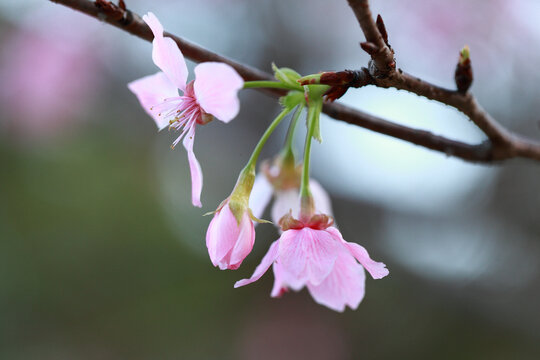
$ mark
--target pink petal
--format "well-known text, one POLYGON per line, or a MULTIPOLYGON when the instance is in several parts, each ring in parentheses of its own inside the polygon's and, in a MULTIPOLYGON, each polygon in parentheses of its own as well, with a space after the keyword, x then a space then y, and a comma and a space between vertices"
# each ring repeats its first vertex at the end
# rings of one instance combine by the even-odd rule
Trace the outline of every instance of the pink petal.
POLYGON ((266 254, 263 258, 261 262, 256 268, 251 278, 247 279, 243 279, 236 282, 234 286, 236 288, 252 283, 258 280, 268 269, 276 259, 278 254, 279 241, 274 241, 266 254))
POLYGON ((310 187, 312 195, 314 200, 316 211, 318 213, 326 214, 332 216, 333 216, 332 206, 330 198, 328 194, 324 188, 314 179, 310 179, 310 187))
MULTIPOLYGON (((300 208, 299 189, 288 189, 288 190, 275 191, 275 197, 271 212, 272 221, 277 224, 281 218, 291 210, 294 217, 298 217, 300 208)), ((331 203, 329 196, 319 183, 316 180, 310 179, 310 188, 314 199, 316 211, 318 213, 333 215, 331 203)))
POLYGON ((281 236, 279 240, 279 256, 280 264, 286 269, 287 273, 293 277, 295 281, 304 282, 306 281, 308 277, 306 269, 306 264, 307 260, 303 250, 302 241, 299 240, 303 238, 302 230, 286 230, 281 236))
POLYGON ((307 256, 308 260, 307 264, 307 268, 309 276, 309 282, 315 285, 320 284, 328 275, 333 269, 338 253, 340 247, 340 243, 336 241, 330 234, 323 230, 314 230, 307 227, 300 231, 305 231, 306 236, 303 240, 303 244, 304 252, 307 256))
POLYGON ((280 219, 287 214, 292 210, 293 217, 298 217, 300 206, 299 192, 298 189, 290 189, 286 190, 280 190, 275 192, 274 202, 271 209, 271 217, 274 224, 278 224, 280 219))
POLYGON ((338 257, 335 265, 331 273, 318 285, 308 283, 307 287, 315 301, 318 303, 340 312, 344 311, 346 305, 353 309, 356 309, 364 297, 365 291, 365 277, 364 270, 351 255, 343 251, 338 257))
POLYGON ((276 262, 275 261, 273 265, 274 279, 274 284, 271 293, 271 297, 281 297, 282 294, 287 290, 287 286, 285 282, 284 281, 283 274, 283 270, 280 264, 276 262))
POLYGON ((245 212, 242 219, 240 226, 240 231, 235 245, 230 254, 229 265, 229 269, 236 269, 240 266, 244 259, 251 251, 253 247, 255 238, 255 232, 254 225, 252 221, 247 212, 245 212))
POLYGON ((206 243, 209 253, 210 258, 214 266, 219 266, 222 270, 227 269, 228 264, 225 258, 235 246, 240 232, 237 222, 227 203, 226 205, 216 212, 208 228, 206 236, 206 243))
POLYGON ((257 218, 261 218, 263 214, 266 207, 270 201, 272 196, 273 190, 272 186, 263 173, 259 173, 256 177, 249 200, 249 206, 252 211, 252 214, 257 218))
POLYGON ((286 292, 290 289, 297 291, 301 290, 304 287, 305 283, 304 281, 298 281, 298 279, 286 272, 280 264, 279 259, 273 263, 274 280, 274 284, 271 293, 271 297, 280 297, 286 292))
POLYGON ((196 126, 194 122, 193 124, 189 129, 183 140, 183 145, 187 151, 192 183, 192 204, 198 207, 202 207, 200 199, 201 194, 202 190, 203 178, 202 171, 200 165, 195 156, 193 149, 195 130, 196 126))
POLYGON ((197 100, 204 111, 227 123, 231 120, 238 114, 240 106, 237 93, 243 86, 243 80, 233 68, 227 64, 214 62, 205 62, 196 66, 194 70, 196 77, 194 84, 194 89, 197 100))
POLYGON ((300 290, 304 287, 306 283, 306 279, 299 278, 291 274, 285 270, 278 259, 277 259, 273 267, 275 277, 274 286, 271 295, 272 297, 276 297, 280 296, 284 289, 292 289, 296 291, 300 290))
POLYGON ((188 73, 187 67, 183 56, 178 46, 172 38, 163 36, 163 27, 155 15, 151 11, 149 13, 143 16, 143 20, 148 24, 154 35, 152 57, 153 61, 168 77, 172 83, 180 89, 184 90, 186 85, 188 73))
POLYGON ((296 278, 299 281, 308 281, 315 285, 320 284, 331 271, 334 265, 340 245, 330 234, 323 230, 316 230, 309 228, 304 228, 300 230, 289 230, 284 232, 280 239, 279 260, 285 272, 296 278))
MULTIPOLYGON (((168 126, 169 122, 163 116, 159 116, 159 111, 166 112, 161 106, 160 111, 152 110, 150 109, 154 106, 163 103, 166 98, 178 97, 178 91, 175 85, 171 83, 167 76, 162 72, 155 73, 157 74, 147 76, 131 82, 127 86, 137 97, 142 107, 154 120, 160 130, 168 126)), ((173 107, 176 105, 172 104, 170 105, 173 107)))
POLYGON ((331 233, 335 238, 340 240, 347 248, 351 254, 355 257, 370 274, 374 279, 379 279, 383 278, 389 274, 389 270, 387 269, 385 264, 381 262, 377 262, 371 259, 366 249, 358 244, 356 243, 348 242, 344 240, 340 232, 335 227, 331 227, 326 230, 331 233))

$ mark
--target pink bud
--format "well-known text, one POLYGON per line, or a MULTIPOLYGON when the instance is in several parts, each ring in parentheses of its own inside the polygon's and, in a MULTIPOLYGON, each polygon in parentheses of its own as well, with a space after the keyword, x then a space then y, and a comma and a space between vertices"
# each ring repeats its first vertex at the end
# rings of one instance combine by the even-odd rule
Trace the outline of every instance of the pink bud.
POLYGON ((246 208, 241 215, 239 222, 229 207, 228 199, 223 206, 217 210, 209 226, 206 236, 206 243, 209 253, 210 258, 214 266, 218 266, 222 270, 229 269, 234 270, 238 268, 244 259, 252 250, 255 238, 255 232, 253 223, 246 208))

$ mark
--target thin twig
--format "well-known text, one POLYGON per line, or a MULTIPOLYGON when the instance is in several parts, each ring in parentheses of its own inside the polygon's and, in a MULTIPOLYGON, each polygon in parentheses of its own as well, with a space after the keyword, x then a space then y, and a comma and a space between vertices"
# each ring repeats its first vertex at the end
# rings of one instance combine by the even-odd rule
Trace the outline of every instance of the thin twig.
MULTIPOLYGON (((371 81, 364 78, 364 83, 384 88, 394 88, 407 91, 453 107, 463 113, 481 129, 489 139, 487 143, 491 147, 492 158, 500 160, 518 156, 527 157, 540 160, 540 143, 515 135, 505 128, 489 115, 478 103, 472 94, 443 88, 420 79, 392 66, 383 67, 377 66, 378 74, 370 71, 366 74, 372 76, 371 81)), ((388 43, 388 36, 382 19, 379 14, 376 23, 373 19, 368 0, 348 0, 349 4, 355 15, 366 38, 368 44, 376 44, 378 51, 374 51, 371 45, 361 44, 362 49, 370 55, 374 64, 384 64, 394 60, 393 52, 388 43), (386 47, 387 51, 383 52, 380 47, 386 47)), ((343 86, 343 84, 336 84, 336 86, 343 86)), ((362 75, 366 75, 365 70, 362 75)), ((356 87, 354 83, 350 85, 356 87)))
MULTIPOLYGON (((522 157, 540 160, 540 144, 513 135, 499 125, 480 108, 471 95, 461 96, 452 91, 436 87, 399 71, 390 71, 391 76, 375 79, 375 85, 383 87, 393 87, 409 91, 454 106, 471 118, 488 135, 489 140, 479 145, 472 145, 453 140, 424 131, 396 124, 340 104, 325 104, 323 111, 333 118, 440 152, 472 162, 489 163, 516 157, 522 157), (493 141, 499 136, 501 141, 493 141)), ((131 34, 151 42, 153 38, 152 32, 139 15, 119 7, 108 1, 102 0, 93 1, 87 0, 50 0, 104 21, 131 34)), ((247 81, 273 79, 270 74, 220 55, 172 34, 165 34, 174 39, 186 57, 196 62, 217 61, 229 64, 247 81)), ((393 54, 378 31, 377 25, 371 19, 378 34, 373 35, 373 27, 369 25, 369 38, 380 48, 384 45, 390 52, 393 61, 393 54)), ((359 10, 366 9, 371 17, 367 0, 348 0, 352 7, 354 3, 365 3, 359 10)), ((280 97, 284 93, 277 89, 264 89, 265 93, 280 97)))
POLYGON ((379 78, 385 78, 391 71, 395 69, 395 63, 392 50, 388 44, 387 33, 381 17, 379 16, 376 23, 373 19, 368 0, 347 0, 356 17, 366 38, 366 42, 361 44, 362 48, 372 56, 372 62, 369 67, 372 76, 379 78))

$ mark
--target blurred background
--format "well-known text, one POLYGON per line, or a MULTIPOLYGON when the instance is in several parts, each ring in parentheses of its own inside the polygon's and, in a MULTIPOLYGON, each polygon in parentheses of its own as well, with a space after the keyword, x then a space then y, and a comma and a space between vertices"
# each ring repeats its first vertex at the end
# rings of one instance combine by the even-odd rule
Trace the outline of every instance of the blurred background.
MULTIPOLYGON (((313 302, 306 290, 276 299, 269 298, 273 277, 270 272, 254 285, 233 290, 234 281, 249 276, 278 233, 271 225, 258 226, 256 246, 239 270, 223 272, 211 267, 204 240, 209 218, 200 215, 213 210, 230 193, 239 172, 265 127, 279 111, 276 101, 254 91, 241 91, 242 113, 227 126, 217 121, 198 129, 195 151, 204 171, 203 209, 191 207, 189 170, 184 148, 169 149, 174 133, 160 133, 126 87, 127 82, 158 71, 151 61, 151 44, 54 3, 35 0, 3 0, 0 4, 0 346, 1 359, 419 359, 540 359, 540 163, 518 159, 495 166, 475 165, 324 117, 322 123, 324 143, 315 145, 313 176, 331 193, 335 216, 345 239, 363 244, 375 260, 386 262, 391 274, 382 281, 366 280, 366 297, 356 311, 334 312, 313 302)), ((457 0, 372 0, 373 12, 383 14, 400 68, 441 85, 453 88, 453 72, 461 47, 470 45, 475 76, 472 92, 494 117, 515 132, 540 140, 540 71, 540 2, 536 0, 457 0)), ((269 71, 271 62, 294 68, 303 74, 365 66, 369 58, 357 46, 363 35, 346 1, 304 0, 198 0, 127 0, 128 8, 140 14, 152 10, 170 31, 240 61, 269 71)), ((340 101, 394 121, 473 143, 485 139, 472 123, 453 109, 404 92, 368 87, 350 91, 340 101)), ((282 146, 284 127, 271 140, 262 157, 271 158, 282 146)))

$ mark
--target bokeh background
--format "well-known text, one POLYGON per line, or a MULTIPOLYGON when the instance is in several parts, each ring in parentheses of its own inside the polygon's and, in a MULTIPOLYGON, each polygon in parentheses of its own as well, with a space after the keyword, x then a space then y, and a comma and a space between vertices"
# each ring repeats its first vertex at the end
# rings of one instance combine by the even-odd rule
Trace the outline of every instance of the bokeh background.
MULTIPOLYGON (((346 240, 362 243, 375 259, 386 262, 391 276, 379 281, 367 279, 365 299, 356 311, 334 312, 314 303, 305 290, 276 300, 268 297, 273 280, 271 271, 255 284, 233 290, 234 281, 249 276, 278 233, 271 225, 258 226, 256 247, 239 270, 223 272, 211 267, 203 238, 210 218, 201 215, 212 210, 230 193, 237 175, 265 127, 279 111, 276 101, 252 90, 241 92, 242 112, 228 126, 216 121, 198 130, 195 150, 205 173, 202 210, 190 206, 190 179, 184 149, 169 150, 174 133, 158 133, 125 84, 157 70, 152 62, 150 44, 76 12, 45 1, 2 0, 0 10, 0 359, 273 359, 540 359, 540 164, 518 159, 494 166, 475 165, 323 117, 323 143, 315 146, 313 174, 331 194, 336 219, 346 240)), ((460 48, 467 43, 471 48, 475 80, 472 90, 486 109, 509 129, 540 140, 540 2, 536 0, 408 0, 372 0, 373 11, 383 15, 401 68, 441 85, 453 88, 453 72, 460 48)), ((345 0, 198 0, 127 0, 128 7, 139 14, 152 10, 170 31, 243 62, 269 71, 271 62, 307 73, 364 66, 369 58, 359 49, 362 33, 345 0)), ((351 91, 340 101, 391 120, 469 142, 483 141, 483 134, 455 110, 403 92, 369 87, 351 91)), ((285 129, 279 130, 262 154, 267 159, 279 151, 285 129)))

